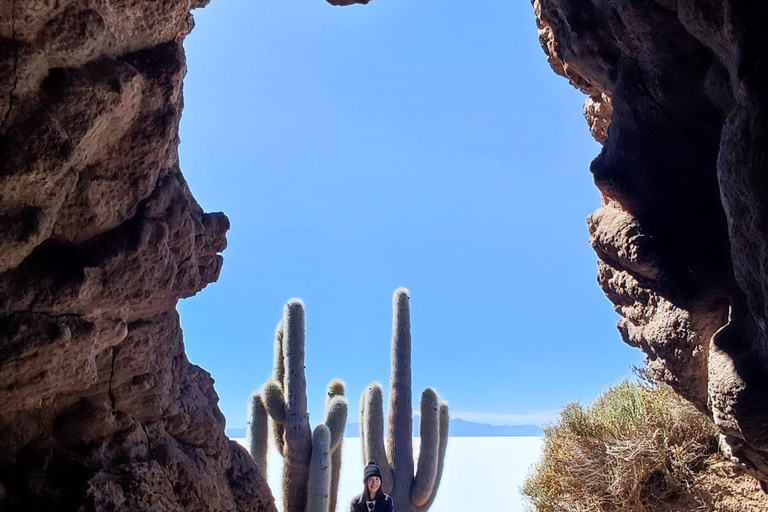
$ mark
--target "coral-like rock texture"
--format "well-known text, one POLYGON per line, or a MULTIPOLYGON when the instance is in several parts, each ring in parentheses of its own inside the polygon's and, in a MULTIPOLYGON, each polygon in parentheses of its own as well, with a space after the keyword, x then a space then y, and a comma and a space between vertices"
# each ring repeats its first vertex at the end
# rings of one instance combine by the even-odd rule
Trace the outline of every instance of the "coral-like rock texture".
POLYGON ((766 43, 767 3, 736 0, 533 0, 541 43, 554 70, 589 96, 584 110, 593 134, 604 146, 590 167, 604 204, 588 221, 592 244, 599 257, 598 281, 623 317, 618 326, 625 342, 643 349, 655 373, 715 421, 729 450, 765 485, 768 480, 768 47, 766 43))
POLYGON ((0 511, 140 511, 275 511, 272 496, 259 470, 245 451, 224 436, 224 422, 210 376, 186 359, 176 307, 178 299, 191 296, 219 277, 228 222, 224 215, 203 213, 180 174, 177 150, 185 61, 181 42, 192 27, 191 9, 206 3, 192 0, 0 0, 0 511))

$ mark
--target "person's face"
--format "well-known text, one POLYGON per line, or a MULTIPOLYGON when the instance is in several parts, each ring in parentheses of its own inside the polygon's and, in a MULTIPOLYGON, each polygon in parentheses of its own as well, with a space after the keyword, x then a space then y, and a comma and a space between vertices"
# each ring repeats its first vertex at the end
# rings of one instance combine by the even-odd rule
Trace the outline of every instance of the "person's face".
POLYGON ((370 496, 374 496, 380 487, 382 482, 378 476, 372 476, 366 482, 369 493, 370 496))

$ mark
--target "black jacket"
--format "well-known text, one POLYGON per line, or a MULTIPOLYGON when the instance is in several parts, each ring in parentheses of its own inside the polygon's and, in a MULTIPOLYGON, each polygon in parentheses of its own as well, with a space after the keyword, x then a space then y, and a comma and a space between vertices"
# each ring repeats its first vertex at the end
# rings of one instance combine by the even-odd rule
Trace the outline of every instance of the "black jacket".
MULTIPOLYGON (((377 498, 373 512, 394 512, 393 501, 391 497, 385 493, 381 492, 377 498)), ((350 508, 350 512, 369 512, 367 506, 365 497, 366 493, 365 492, 354 497, 351 502, 350 508)))

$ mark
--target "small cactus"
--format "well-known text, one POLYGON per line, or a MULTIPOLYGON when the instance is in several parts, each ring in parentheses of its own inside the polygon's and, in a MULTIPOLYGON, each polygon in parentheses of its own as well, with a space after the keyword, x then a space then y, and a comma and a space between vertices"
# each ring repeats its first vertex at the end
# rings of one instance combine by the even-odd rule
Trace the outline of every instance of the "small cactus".
POLYGON ((364 460, 375 460, 381 469, 383 491, 393 496, 398 512, 426 512, 433 503, 441 480, 448 438, 449 413, 447 403, 441 399, 433 389, 429 388, 421 393, 421 448, 415 475, 414 468, 412 438, 412 393, 410 315, 408 290, 400 288, 394 292, 393 306, 394 312, 392 354, 392 370, 389 409, 389 419, 386 450, 384 443, 383 393, 381 385, 375 382, 368 387, 361 400, 361 437, 364 460))
MULTIPOLYGON (((252 418, 260 418, 263 422, 249 426, 249 437, 267 436, 266 415, 272 418, 274 439, 279 452, 284 457, 283 474, 283 508, 285 512, 333 512, 336 500, 341 460, 340 453, 348 411, 343 381, 335 379, 329 383, 325 422, 311 431, 307 410, 306 379, 304 370, 305 348, 305 316, 303 303, 295 298, 286 303, 282 320, 277 326, 275 338, 275 362, 273 378, 265 384, 259 396, 266 414, 251 413, 252 418)), ((252 457, 258 462, 263 444, 250 444, 252 457)))

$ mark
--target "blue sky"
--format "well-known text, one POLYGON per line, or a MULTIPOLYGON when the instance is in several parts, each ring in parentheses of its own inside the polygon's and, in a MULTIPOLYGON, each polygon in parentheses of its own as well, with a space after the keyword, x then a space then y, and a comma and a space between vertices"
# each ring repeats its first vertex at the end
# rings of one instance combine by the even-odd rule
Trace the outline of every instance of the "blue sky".
POLYGON ((629 375, 630 365, 642 362, 642 353, 623 344, 615 328, 616 314, 596 283, 596 258, 588 243, 585 218, 601 204, 587 166, 599 151, 582 116, 583 96, 551 71, 539 46, 532 9, 527 0, 489 0, 482 3, 447 0, 376 0, 368 5, 334 9, 321 0, 214 0, 207 8, 195 11, 196 27, 185 43, 188 61, 181 135, 181 169, 205 211, 224 211, 232 221, 221 279, 179 307, 189 358, 212 373, 229 427, 245 426, 247 396, 271 376, 273 330, 287 298, 303 297, 307 310, 307 381, 312 423, 321 421, 326 382, 337 376, 347 382, 352 421, 356 421, 360 394, 373 379, 389 385, 392 292, 400 285, 411 289, 414 405, 422 388, 432 385, 450 404, 454 416, 497 423, 540 423, 571 400, 591 401, 606 387, 629 375))

